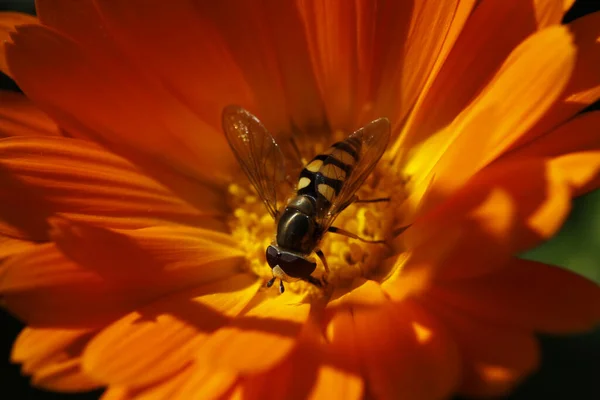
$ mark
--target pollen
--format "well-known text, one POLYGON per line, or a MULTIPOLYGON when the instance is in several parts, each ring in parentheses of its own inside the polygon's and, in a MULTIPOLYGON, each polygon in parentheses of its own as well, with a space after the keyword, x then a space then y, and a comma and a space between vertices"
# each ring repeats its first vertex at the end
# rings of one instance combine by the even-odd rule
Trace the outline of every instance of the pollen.
MULTIPOLYGON (((317 267, 312 276, 327 283, 323 287, 319 288, 305 281, 285 282, 286 290, 320 296, 330 295, 335 289, 351 288, 355 278, 380 279, 390 271, 383 271, 384 260, 393 254, 389 243, 393 237, 394 224, 397 219, 395 212, 404 198, 402 179, 392 174, 386 163, 382 161, 356 194, 362 200, 389 198, 389 201, 366 203, 357 202, 352 204, 338 215, 332 225, 370 241, 384 240, 384 243, 369 243, 340 234, 331 232, 325 233, 319 246, 325 255, 330 270, 327 275, 323 265, 314 254, 312 255, 317 261, 317 267)), ((248 271, 263 279, 265 283, 273 277, 271 270, 265 259, 265 250, 274 241, 276 233, 276 224, 252 186, 242 176, 228 187, 228 204, 232 211, 228 223, 233 237, 247 257, 246 267, 248 271)), ((295 192, 291 191, 288 197, 293 197, 295 192)), ((271 289, 276 294, 277 290, 271 289)))

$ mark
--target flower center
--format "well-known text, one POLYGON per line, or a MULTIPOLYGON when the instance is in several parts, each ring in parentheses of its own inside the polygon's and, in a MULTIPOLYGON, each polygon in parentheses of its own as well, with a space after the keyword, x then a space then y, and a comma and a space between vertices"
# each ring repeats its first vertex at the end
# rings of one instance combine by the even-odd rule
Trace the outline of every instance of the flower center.
MULTIPOLYGON (((391 249, 387 243, 368 243, 340 234, 329 232, 324 234, 323 238, 319 245, 325 256, 329 267, 329 274, 326 274, 322 263, 318 261, 317 267, 312 276, 319 279, 326 275, 327 287, 322 289, 302 280, 284 283, 286 290, 302 293, 310 292, 316 295, 326 292, 333 288, 350 288, 355 278, 380 279, 387 273, 383 260, 391 255, 391 249)), ((391 240, 395 217, 394 212, 405 197, 401 178, 391 173, 387 162, 382 160, 356 194, 360 200, 390 198, 389 201, 370 203, 355 202, 339 214, 332 225, 367 240, 391 240)), ((233 211, 228 222, 233 236, 246 254, 248 270, 267 281, 273 277, 271 269, 265 260, 265 250, 274 241, 277 227, 255 190, 241 175, 238 182, 230 184, 228 190, 228 203, 233 211)), ((323 144, 314 145, 315 155, 322 151, 323 144)), ((293 192, 287 194, 290 198, 294 196, 293 192)))

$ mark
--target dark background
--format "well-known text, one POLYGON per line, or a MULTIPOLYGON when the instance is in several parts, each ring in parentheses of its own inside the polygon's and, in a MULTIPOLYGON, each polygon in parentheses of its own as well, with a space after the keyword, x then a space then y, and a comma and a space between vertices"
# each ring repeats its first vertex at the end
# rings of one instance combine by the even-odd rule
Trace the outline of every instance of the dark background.
MULTIPOLYGON (((600 400, 600 328, 595 331, 585 335, 562 337, 540 336, 542 351, 541 369, 521 385, 506 399, 515 400, 537 399, 554 400, 570 399, 579 400, 600 400)), ((568 221, 556 237, 542 246, 527 253, 524 257, 563 266, 600 283, 600 190, 575 200, 575 206, 568 221)), ((0 394, 0 398, 9 400, 16 399, 47 400, 65 399, 78 400, 98 399, 102 391, 80 394, 52 393, 32 388, 27 377, 21 377, 19 366, 8 363, 12 343, 24 325, 0 309, 0 394)), ((565 23, 589 13, 600 10, 600 0, 578 0, 565 17, 565 23)), ((27 0, 14 1, 0 0, 0 11, 15 10, 35 14, 33 1, 27 0)), ((18 90, 15 84, 8 78, 0 73, 0 89, 18 90)), ((589 108, 599 109, 599 102, 589 108)))

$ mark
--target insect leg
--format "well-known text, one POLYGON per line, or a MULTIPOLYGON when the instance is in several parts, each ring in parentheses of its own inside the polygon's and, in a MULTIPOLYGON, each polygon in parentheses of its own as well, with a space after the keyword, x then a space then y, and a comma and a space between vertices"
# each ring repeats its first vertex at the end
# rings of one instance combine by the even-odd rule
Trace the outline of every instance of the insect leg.
POLYGON ((356 198, 355 202, 358 203, 373 203, 382 202, 386 202, 390 201, 390 197, 386 197, 382 198, 377 198, 373 199, 363 200, 356 198))
POLYGON ((266 287, 269 288, 272 286, 276 278, 275 277, 271 277, 273 278, 271 279, 266 283, 266 287))
POLYGON ((355 234, 349 232, 340 228, 334 227, 328 227, 328 232, 336 233, 339 234, 368 243, 385 243, 385 240, 370 240, 362 238, 355 234))
POLYGON ((311 276, 308 276, 305 280, 310 283, 319 288, 323 286, 321 281, 311 276))
POLYGON ((279 288, 280 294, 283 294, 285 290, 283 282, 284 281, 280 279, 280 286, 279 288))
POLYGON ((290 142, 298 161, 302 163, 302 165, 305 165, 306 164, 306 160, 303 158, 301 153, 297 144, 294 136, 291 136, 290 138, 290 142))
POLYGON ((316 250, 315 248, 315 252, 322 262, 325 270, 328 274, 329 272, 329 268, 324 254, 321 249, 317 248, 316 250))

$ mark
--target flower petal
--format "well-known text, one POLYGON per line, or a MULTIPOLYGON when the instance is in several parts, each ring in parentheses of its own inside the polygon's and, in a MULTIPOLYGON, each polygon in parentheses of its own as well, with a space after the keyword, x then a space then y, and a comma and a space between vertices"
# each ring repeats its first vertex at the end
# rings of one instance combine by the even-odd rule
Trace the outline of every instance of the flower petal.
POLYGON ((23 95, 19 93, 6 91, 0 91, 0 103, 2 106, 0 109, 0 137, 17 136, 40 136, 38 135, 60 136, 61 132, 54 122, 36 107, 23 95))
POLYGON ((0 236, 0 265, 4 260, 4 259, 9 257, 29 250, 36 246, 36 244, 30 241, 26 240, 17 239, 1 235, 0 236))
MULTIPOLYGON (((422 193, 431 176, 435 176, 431 192, 441 194, 448 193, 457 188, 476 172, 504 152, 542 116, 560 94, 570 75, 574 61, 575 50, 568 33, 563 27, 551 27, 537 33, 529 38, 514 50, 488 86, 483 91, 450 125, 415 150, 416 154, 422 154, 411 159, 406 171, 410 175, 414 175, 418 193, 422 193), (463 154, 471 154, 476 156, 466 158, 463 154)), ((438 200, 430 198, 421 209, 425 210, 438 200)), ((412 201, 419 201, 419 195, 415 194, 412 201)))
POLYGON ((156 384, 140 388, 130 388, 111 385, 100 399, 105 400, 150 400, 163 399, 186 400, 190 398, 215 399, 221 399, 235 382, 237 376, 231 372, 218 370, 196 364, 187 367, 182 371, 156 384))
POLYGON ((427 300, 425 306, 435 314, 447 328, 457 345, 462 356, 462 385, 458 390, 461 394, 476 398, 487 397, 498 397, 504 395, 527 375, 537 367, 539 360, 539 352, 538 345, 532 333, 504 326, 497 323, 490 323, 467 316, 440 302, 427 300))
POLYGON ((572 333, 593 329, 600 321, 600 288, 597 284, 564 269, 540 263, 515 258, 510 264, 494 273, 487 276, 462 281, 440 284, 432 293, 433 298, 437 301, 452 307, 459 309, 480 319, 544 333, 572 333))
POLYGON ((412 398, 417 399, 436 399, 446 397, 452 393, 459 383, 460 363, 459 355, 454 344, 442 326, 429 316, 427 312, 413 302, 408 301, 398 304, 374 308, 353 308, 354 329, 360 356, 368 383, 368 387, 372 397, 382 399, 412 398))
POLYGON ((10 42, 10 33, 15 31, 16 26, 30 24, 38 24, 39 22, 37 18, 27 14, 15 12, 0 12, 0 71, 8 76, 11 76, 6 58, 5 47, 5 43, 10 42))
POLYGON ((575 0, 534 0, 534 3, 537 25, 541 28, 551 25, 560 24, 566 11, 571 7, 575 0))
POLYGON ((221 2, 196 2, 195 7, 216 29, 226 43, 235 61, 242 69, 245 79, 252 88, 258 114, 272 132, 290 131, 290 122, 301 130, 309 130, 324 127, 326 123, 323 105, 311 64, 308 47, 296 2, 286 2, 272 1, 260 7, 253 0, 237 1, 234 5, 221 2))
POLYGON ((160 299, 153 303, 127 315, 106 328, 92 339, 84 354, 83 363, 85 371, 98 380, 110 385, 135 387, 153 384, 179 371, 192 362, 198 348, 212 332, 226 324, 230 317, 234 317, 251 301, 261 284, 254 278, 246 274, 240 274, 233 277, 160 299))
POLYGON ((167 293, 234 275, 239 272, 240 253, 234 249, 212 239, 219 234, 208 232, 203 239, 203 230, 171 227, 159 227, 129 231, 125 234, 89 226, 62 221, 54 226, 53 237, 59 245, 52 243, 37 246, 31 250, 11 258, 2 265, 0 271, 0 289, 7 308, 30 324, 60 326, 99 327, 167 293))
POLYGON ((0 193, 3 204, 0 214, 0 231, 12 236, 34 240, 47 240, 47 218, 58 213, 73 219, 118 228, 139 228, 169 222, 224 228, 223 224, 210 217, 220 212, 222 200, 207 190, 197 195, 206 199, 193 205, 204 209, 200 211, 174 196, 168 189, 142 174, 130 163, 92 143, 75 139, 44 137, 26 138, 15 137, 0 140, 0 180, 2 189, 0 193))
MULTIPOLYGON (((192 2, 179 2, 171 4, 160 1, 147 2, 142 0, 118 3, 106 1, 96 1, 101 19, 107 30, 129 58, 142 69, 152 72, 174 95, 183 100, 198 115, 216 130, 221 131, 221 112, 225 106, 233 103, 247 106, 251 104, 250 91, 238 66, 227 50, 224 40, 205 17, 199 13, 192 2), (140 9, 144 10, 144 18, 139 18, 140 9), (186 40, 180 40, 184 34, 186 40)), ((76 40, 98 40, 89 38, 94 35, 93 29, 82 24, 81 18, 66 18, 63 11, 55 5, 56 1, 47 2, 40 13, 43 22, 51 20, 52 24, 76 40)), ((94 9, 94 5, 80 6, 85 9, 94 9)))
POLYGON ((597 129, 600 124, 600 112, 592 111, 581 115, 575 118, 546 134, 539 137, 535 140, 508 153, 503 159, 507 160, 525 157, 553 157, 548 161, 562 171, 564 176, 568 179, 576 197, 600 186, 600 134, 597 129))
POLYGON ((417 248, 427 253, 432 252, 431 260, 437 262, 441 269, 435 272, 447 278, 483 275, 503 265, 514 254, 532 247, 542 240, 551 237, 560 227, 570 211, 571 193, 568 183, 560 171, 544 159, 524 158, 507 162, 498 162, 483 170, 452 196, 418 220, 403 235, 408 248, 417 248), (451 238, 450 246, 445 246, 446 253, 441 256, 436 248, 438 242, 446 243, 445 238, 451 238))
POLYGON ((600 98, 600 77, 597 71, 597 67, 600 63, 600 12, 595 12, 579 18, 567 25, 574 39, 574 44, 577 50, 577 55, 573 72, 567 85, 559 99, 524 137, 520 138, 512 147, 518 147, 553 129, 568 120, 600 98))
POLYGON ((196 356, 198 361, 203 364, 207 363, 216 367, 243 373, 259 372, 268 369, 282 360, 293 348, 304 323, 308 317, 310 305, 305 303, 296 295, 287 292, 279 296, 272 298, 261 298, 257 295, 256 305, 247 312, 239 316, 228 325, 214 332, 203 344, 196 356))
POLYGON ((28 327, 21 332, 14 344, 11 358, 12 362, 22 363, 22 373, 32 376, 32 383, 36 386, 49 390, 73 392, 90 390, 98 388, 101 384, 84 373, 81 369, 81 353, 94 332, 87 330, 71 330, 35 328, 28 327))
MULTIPOLYGON (((393 147, 392 152, 401 152, 408 148, 407 157, 411 157, 412 149, 432 135, 440 136, 437 132, 454 120, 460 113, 492 79, 494 75, 511 52, 528 36, 538 29, 536 22, 535 9, 531 1, 511 0, 488 0, 479 3, 468 20, 430 87, 419 102, 403 129, 403 133, 393 147)), ((543 0, 548 4, 556 4, 556 0, 543 0)))
POLYGON ((224 136, 204 122, 176 98, 153 76, 132 66, 122 54, 115 49, 111 52, 103 47, 84 46, 55 31, 42 26, 22 26, 12 36, 14 43, 7 46, 7 55, 10 68, 19 87, 44 111, 58 122, 60 126, 74 135, 93 139, 117 150, 153 157, 155 163, 188 176, 193 176, 206 183, 223 185, 223 180, 236 166, 224 136))

